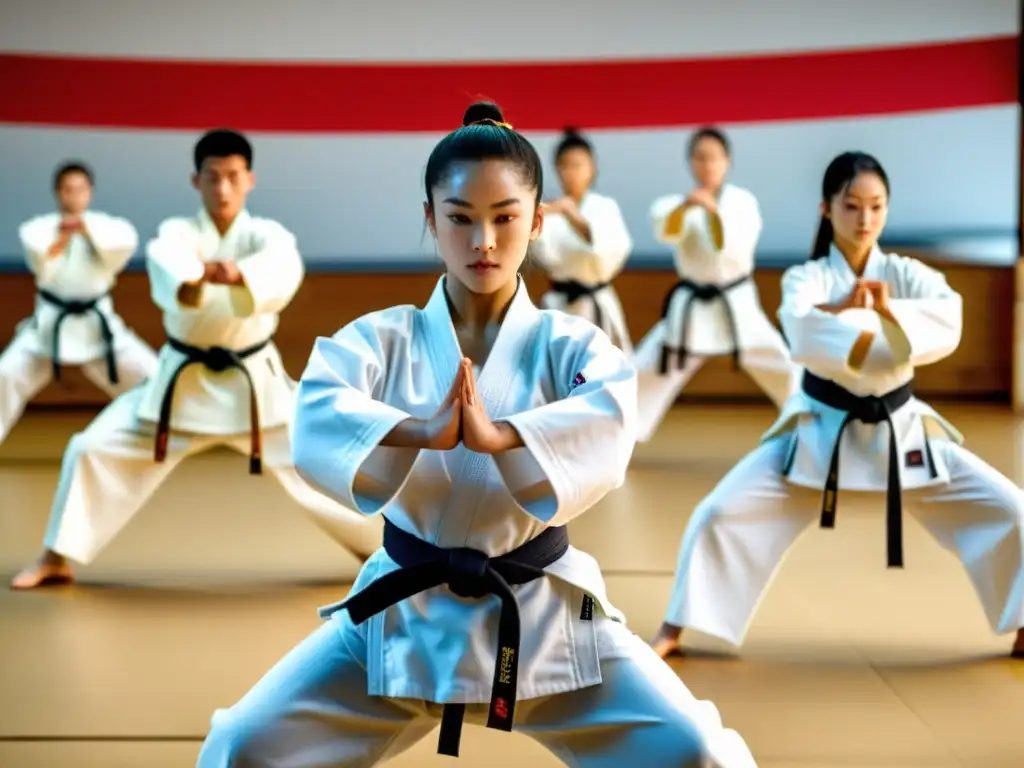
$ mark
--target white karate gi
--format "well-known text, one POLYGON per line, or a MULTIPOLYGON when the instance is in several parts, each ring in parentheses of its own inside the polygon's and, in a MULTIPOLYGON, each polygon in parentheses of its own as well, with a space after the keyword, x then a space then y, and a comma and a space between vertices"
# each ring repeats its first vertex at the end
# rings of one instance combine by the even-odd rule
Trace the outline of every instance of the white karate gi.
POLYGON ((81 366, 84 373, 93 384, 112 397, 132 388, 155 372, 158 358, 151 348, 126 326, 114 310, 109 293, 138 246, 138 236, 132 224, 125 219, 91 211, 83 214, 82 218, 88 238, 79 233, 72 235, 63 251, 54 257, 47 253, 59 236, 61 213, 52 213, 34 217, 20 226, 19 235, 29 268, 35 277, 37 292, 34 314, 18 325, 13 340, 0 356, 0 444, 4 440, 31 400, 53 380, 55 362, 62 366, 81 366), (69 314, 61 321, 54 360, 54 334, 62 309, 41 293, 65 302, 98 300, 94 309, 81 314, 69 314), (117 381, 111 381, 100 315, 105 320, 110 331, 117 381))
POLYGON ((681 234, 666 233, 669 215, 686 200, 684 195, 662 196, 651 205, 651 216, 657 240, 675 247, 675 266, 680 277, 699 285, 724 287, 750 277, 711 301, 696 300, 689 286, 676 291, 664 316, 640 342, 634 360, 639 372, 639 442, 649 440, 689 380, 698 371, 707 357, 729 355, 739 352, 739 364, 779 408, 799 387, 799 369, 791 360, 785 341, 764 313, 754 281, 755 251, 763 226, 758 201, 749 191, 728 183, 722 189, 717 203, 722 233, 721 249, 716 247, 707 210, 696 205, 684 213, 681 234), (674 348, 685 348, 687 354, 682 365, 670 365, 666 375, 660 372, 664 344, 674 348), (685 313, 689 313, 683 338, 685 313), (735 322, 735 337, 729 311, 735 322))
MULTIPOLYGON (((787 553, 800 534, 820 519, 826 477, 844 413, 800 393, 791 398, 759 447, 742 459, 697 507, 682 539, 675 584, 665 621, 673 625, 696 629, 740 646, 763 593, 787 553)), ((795 360, 816 376, 833 381, 856 396, 880 396, 913 381, 914 368, 939 361, 953 352, 960 343, 962 300, 942 274, 913 259, 873 250, 862 279, 885 281, 890 287, 890 308, 898 327, 870 309, 850 309, 836 316, 815 307, 840 302, 850 294, 858 278, 835 248, 829 256, 790 268, 783 277, 783 301, 779 314, 795 360), (855 370, 847 363, 851 349, 863 329, 876 332, 863 366, 855 370)), ((893 413, 904 507, 946 548, 961 558, 994 631, 1005 634, 1024 625, 1024 498, 1020 489, 962 446, 962 436, 930 406, 914 398, 893 413)), ((839 457, 837 526, 842 524, 843 490, 880 491, 879 503, 884 506, 889 456, 889 426, 851 421, 843 434, 839 457)))
POLYGON ((546 215, 543 231, 535 246, 534 252, 536 260, 553 282, 575 282, 588 287, 606 285, 590 295, 568 302, 565 294, 550 289, 541 299, 541 307, 564 311, 583 317, 597 324, 627 354, 632 354, 632 343, 623 309, 611 282, 621 270, 633 247, 633 243, 620 208, 615 199, 593 192, 587 192, 580 203, 580 213, 590 226, 591 242, 585 241, 561 213, 546 215))
MULTIPOLYGON (((233 368, 217 373, 197 363, 184 369, 175 385, 166 460, 154 461, 155 436, 162 400, 175 371, 187 357, 167 344, 160 350, 159 369, 144 385, 117 398, 82 432, 73 437, 66 451, 44 546, 81 563, 88 563, 115 537, 183 458, 221 444, 248 454, 250 448, 250 388, 243 373, 233 368)), ((171 218, 161 224, 157 238, 148 244, 147 264, 154 302, 162 309, 167 336, 195 347, 243 350, 272 338, 280 315, 301 285, 305 270, 293 235, 277 222, 240 213, 223 238, 205 211, 192 218, 171 218), (236 261, 245 286, 204 284, 196 306, 184 306, 178 301, 181 286, 201 280, 206 261, 236 261)), ((294 411, 294 382, 288 377, 276 347, 271 343, 242 362, 253 381, 263 433, 264 463, 290 495, 310 512, 313 519, 340 543, 362 556, 380 546, 381 525, 345 508, 313 489, 296 474, 291 458, 289 427, 294 411)), ((240 465, 235 482, 242 482, 246 469, 240 465)))
MULTIPOLYGON (((494 557, 518 547, 551 526, 564 526, 621 484, 634 445, 635 375, 625 356, 593 324, 567 314, 534 308, 522 283, 477 381, 479 394, 490 418, 505 420, 517 429, 527 446, 491 457, 459 447, 449 452, 380 447, 382 438, 404 419, 431 417, 449 391, 461 359, 441 280, 424 310, 404 305, 365 316, 316 346, 300 386, 294 448, 298 470, 325 492, 368 515, 384 515, 398 527, 440 547, 471 547, 494 557)), ((468 720, 480 722, 487 710, 496 656, 498 601, 462 599, 440 586, 409 598, 356 626, 343 609, 290 654, 233 708, 214 713, 211 733, 198 761, 200 768, 275 766, 370 766, 407 749, 435 726, 443 703, 466 703, 468 720)), ((590 556, 572 547, 537 580, 512 588, 519 601, 522 627, 514 729, 530 734, 572 766, 622 765, 643 755, 644 766, 754 766, 742 738, 723 727, 714 705, 696 700, 668 666, 626 628, 621 614, 608 600, 599 567, 590 556), (585 619, 580 611, 587 595, 595 607, 585 619)), ((398 567, 383 549, 367 562, 353 588, 353 593, 398 567)))

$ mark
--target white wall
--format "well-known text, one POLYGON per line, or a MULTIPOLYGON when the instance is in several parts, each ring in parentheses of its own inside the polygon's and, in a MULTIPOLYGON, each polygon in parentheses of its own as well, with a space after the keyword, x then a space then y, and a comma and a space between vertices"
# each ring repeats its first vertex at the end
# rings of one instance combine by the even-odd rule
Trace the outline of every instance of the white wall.
MULTIPOLYGON (((183 1, 175 4, 106 0, 34 0, 30 3, 5 3, 0 24, 0 51, 176 58, 280 59, 477 60, 691 56, 829 49, 962 39, 1018 33, 1017 0, 864 0, 854 6, 838 0, 726 0, 702 6, 670 0, 641 0, 613 5, 576 2, 466 3, 443 0, 420 4, 378 0, 371 4, 312 0, 287 5, 259 0, 183 1)), ((813 234, 821 172, 832 155, 854 147, 878 154, 894 181, 891 230, 917 233, 983 229, 1010 234, 1017 224, 1019 110, 1014 104, 909 115, 726 125, 735 145, 735 181, 752 189, 761 200, 766 222, 762 250, 805 253, 813 234)), ((259 186, 250 203, 253 211, 278 218, 296 232, 309 259, 419 258, 433 252, 422 239, 421 173, 437 134, 308 135, 289 133, 254 135, 259 186)), ((49 182, 53 166, 66 157, 83 157, 98 171, 97 206, 130 217, 147 237, 162 217, 194 210, 198 202, 188 183, 194 133, 141 130, 127 131, 0 125, 0 257, 17 254, 17 222, 51 206, 49 182)), ((592 132, 601 164, 600 189, 619 198, 636 237, 638 253, 659 252, 646 226, 645 211, 652 197, 688 186, 682 155, 688 125, 669 130, 636 129, 592 132)), ((848 91, 850 100, 881 84, 870 81, 833 82, 822 72, 823 86, 848 91)), ((543 154, 550 155, 555 134, 530 134, 543 154)), ((671 97, 686 98, 684 82, 671 97)), ((80 83, 75 87, 102 88, 103 83, 80 83)))

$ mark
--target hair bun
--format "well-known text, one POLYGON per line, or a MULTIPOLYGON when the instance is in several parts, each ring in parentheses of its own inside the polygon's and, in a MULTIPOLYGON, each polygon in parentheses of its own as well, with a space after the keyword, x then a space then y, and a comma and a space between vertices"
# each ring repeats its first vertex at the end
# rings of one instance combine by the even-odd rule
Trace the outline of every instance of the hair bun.
POLYGON ((499 107, 495 103, 482 101, 472 104, 465 112, 463 118, 463 126, 467 126, 485 120, 491 120, 498 124, 506 121, 499 107))
POLYGON ((578 128, 572 126, 568 126, 563 129, 563 136, 566 138, 582 138, 581 134, 578 128))

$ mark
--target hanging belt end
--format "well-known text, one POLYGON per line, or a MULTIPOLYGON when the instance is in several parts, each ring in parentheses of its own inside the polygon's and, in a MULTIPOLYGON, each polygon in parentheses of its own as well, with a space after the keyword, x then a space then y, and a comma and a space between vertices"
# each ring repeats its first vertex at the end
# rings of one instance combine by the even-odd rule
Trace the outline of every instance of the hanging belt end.
POLYGON ((168 432, 162 431, 157 434, 155 443, 154 456, 154 461, 157 463, 163 463, 166 457, 168 445, 168 432))
POLYGON ((249 470, 251 475, 262 475, 262 462, 260 456, 250 456, 250 466, 249 470))
POLYGON ((887 567, 890 569, 898 569, 902 570, 904 567, 904 559, 902 549, 902 547, 888 551, 888 563, 887 567))
POLYGON ((438 754, 458 758, 465 710, 465 704, 444 704, 438 743, 438 754))

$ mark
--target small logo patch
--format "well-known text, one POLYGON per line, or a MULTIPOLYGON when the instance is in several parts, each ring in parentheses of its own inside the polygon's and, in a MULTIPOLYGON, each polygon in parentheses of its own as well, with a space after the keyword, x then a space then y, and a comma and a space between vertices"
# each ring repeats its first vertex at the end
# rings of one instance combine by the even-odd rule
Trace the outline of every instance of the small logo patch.
POLYGON ((593 621, 593 613, 594 603, 593 598, 589 595, 584 595, 582 603, 580 619, 582 621, 593 621))
POLYGON ((578 372, 575 376, 570 387, 570 391, 574 390, 581 385, 586 383, 586 380, 582 372, 578 372))
POLYGON ((914 450, 906 452, 905 456, 905 461, 906 467, 911 468, 920 467, 924 466, 924 459, 923 452, 919 450, 914 450))
POLYGON ((499 698, 494 699, 493 714, 498 718, 504 720, 508 719, 509 714, 508 709, 508 702, 503 698, 499 698))

